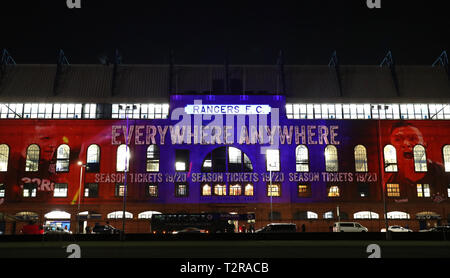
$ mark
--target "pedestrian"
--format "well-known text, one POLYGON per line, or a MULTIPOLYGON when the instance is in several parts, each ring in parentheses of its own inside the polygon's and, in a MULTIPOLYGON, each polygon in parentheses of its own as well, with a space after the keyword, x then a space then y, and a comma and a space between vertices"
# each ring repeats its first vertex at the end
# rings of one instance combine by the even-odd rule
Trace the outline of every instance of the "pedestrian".
POLYGON ((85 229, 86 234, 91 234, 91 228, 88 226, 86 226, 85 229))
POLYGON ((306 228, 305 224, 302 224, 301 228, 302 226, 302 232, 306 232, 306 228))

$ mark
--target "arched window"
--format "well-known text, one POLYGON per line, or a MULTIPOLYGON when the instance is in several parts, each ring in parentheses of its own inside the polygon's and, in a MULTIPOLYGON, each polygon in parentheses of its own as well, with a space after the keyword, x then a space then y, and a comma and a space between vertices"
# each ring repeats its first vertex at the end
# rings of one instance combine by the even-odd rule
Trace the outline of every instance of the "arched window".
POLYGON ((367 155, 366 148, 362 145, 358 145, 354 148, 355 166, 355 171, 358 172, 368 172, 368 168, 367 155))
POLYGON ((445 168, 445 172, 450 172, 450 145, 445 145, 443 148, 443 159, 445 168))
POLYGON ((425 148, 421 145, 416 145, 413 149, 414 157, 414 161, 415 171, 418 172, 426 172, 427 170, 427 163, 426 152, 425 148))
POLYGON ((207 155, 203 161, 202 168, 202 172, 252 172, 253 168, 252 164, 248 156, 243 152, 239 149, 234 147, 220 147, 215 149, 207 155))
POLYGON ((328 197, 340 197, 340 191, 338 186, 330 186, 328 190, 328 197))
POLYGON ((219 196, 226 196, 227 194, 227 186, 224 184, 215 184, 214 187, 214 195, 219 196))
POLYGON ((8 167, 9 149, 8 145, 4 144, 0 145, 0 172, 6 172, 8 167))
POLYGON ((116 167, 116 171, 121 172, 129 170, 129 166, 130 150, 124 143, 117 148, 116 167))
POLYGON ((26 157, 25 171, 28 172, 34 172, 38 171, 39 166, 40 150, 39 146, 35 144, 32 144, 27 148, 26 157))
POLYGON ((324 212, 323 217, 325 219, 332 219, 334 218, 334 214, 333 211, 329 211, 325 213, 324 212))
POLYGON ((300 145, 296 147, 296 171, 299 172, 308 172, 309 170, 309 165, 308 148, 304 145, 300 145))
POLYGON ((361 212, 354 213, 353 218, 356 219, 379 219, 379 214, 375 213, 376 212, 366 211, 359 211, 361 212))
POLYGON ((337 148, 333 145, 328 145, 325 149, 325 161, 326 171, 329 172, 337 172, 338 170, 338 159, 337 148))
POLYGON ((138 214, 138 219, 151 219, 153 215, 160 214, 161 214, 161 212, 155 211, 145 211, 143 212, 138 214))
POLYGON ((384 162, 385 172, 396 172, 398 171, 397 160, 396 150, 394 146, 390 145, 386 145, 384 148, 384 162))
POLYGON ((202 187, 202 196, 211 196, 212 192, 211 190, 211 186, 208 184, 204 184, 202 187))
POLYGON ((100 168, 100 147, 97 145, 93 144, 89 146, 87 150, 87 160, 86 158, 87 164, 86 171, 89 172, 99 172, 100 168))
POLYGON ((229 190, 230 192, 229 196, 240 196, 242 193, 242 186, 239 184, 234 184, 232 185, 231 185, 229 190))
POLYGON ((245 187, 245 196, 253 196, 254 194, 254 188, 252 184, 247 184, 245 187))
POLYGON ((62 145, 60 145, 57 150, 57 154, 56 171, 59 172, 65 172, 69 171, 69 164, 70 152, 70 148, 68 145, 64 144, 62 145))
MULTIPOLYGON (((123 217, 123 211, 114 211, 116 212, 112 212, 108 214, 107 215, 107 219, 122 219, 123 217)), ((125 214, 125 218, 127 219, 131 219, 133 218, 133 214, 129 212, 126 211, 125 214)))
POLYGON ((147 172, 159 172, 159 166, 160 156, 159 147, 156 145, 150 145, 147 149, 147 162, 146 166, 147 172))
POLYGON ((405 212, 397 211, 387 212, 387 218, 390 219, 410 219, 410 214, 409 214, 405 212))

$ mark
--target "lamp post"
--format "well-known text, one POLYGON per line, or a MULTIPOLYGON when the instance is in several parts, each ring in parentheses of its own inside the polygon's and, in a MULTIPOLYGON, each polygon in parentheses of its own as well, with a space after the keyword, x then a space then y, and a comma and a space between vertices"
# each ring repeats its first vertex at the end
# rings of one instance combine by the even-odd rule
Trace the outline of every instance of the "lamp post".
POLYGON ((126 206, 127 186, 127 176, 129 160, 130 152, 129 154, 128 140, 129 120, 127 112, 129 110, 133 111, 133 109, 137 109, 135 105, 131 106, 131 107, 127 105, 125 108, 126 125, 125 140, 125 155, 124 176, 124 183, 123 202, 123 206, 122 223, 121 240, 123 241, 125 238, 125 234, 126 212, 126 206))
POLYGON ((267 149, 266 154, 267 165, 269 169, 269 191, 268 189, 270 200, 270 221, 273 222, 273 196, 272 173, 273 169, 277 169, 277 162, 276 158, 280 159, 279 158, 279 153, 275 154, 278 150, 268 150, 267 149), (275 160, 273 157, 271 156, 275 156, 275 160))
POLYGON ((386 185, 384 180, 384 176, 385 168, 383 167, 387 167, 390 165, 384 165, 382 151, 383 153, 383 149, 381 143, 381 130, 380 121, 379 119, 377 124, 378 138, 378 144, 379 154, 380 168, 379 166, 380 172, 380 179, 382 188, 383 206, 385 223, 386 235, 386 239, 389 240, 390 238, 390 234, 388 228, 387 210, 386 193, 387 190, 386 185))
POLYGON ((83 164, 82 161, 78 161, 78 163, 77 163, 80 167, 80 178, 78 194, 78 200, 77 215, 76 220, 77 218, 77 232, 75 233, 79 234, 80 231, 79 226, 80 219, 79 219, 81 200, 81 196, 82 192, 81 191, 82 187, 83 169, 84 168, 86 167, 86 164, 83 164))

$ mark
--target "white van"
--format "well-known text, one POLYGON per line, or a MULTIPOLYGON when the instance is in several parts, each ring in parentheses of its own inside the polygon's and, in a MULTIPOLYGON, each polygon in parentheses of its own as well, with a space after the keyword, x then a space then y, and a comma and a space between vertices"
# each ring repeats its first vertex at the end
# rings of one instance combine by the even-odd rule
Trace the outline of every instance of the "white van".
POLYGON ((333 232, 368 232, 368 229, 360 224, 356 222, 335 222, 333 226, 333 232))

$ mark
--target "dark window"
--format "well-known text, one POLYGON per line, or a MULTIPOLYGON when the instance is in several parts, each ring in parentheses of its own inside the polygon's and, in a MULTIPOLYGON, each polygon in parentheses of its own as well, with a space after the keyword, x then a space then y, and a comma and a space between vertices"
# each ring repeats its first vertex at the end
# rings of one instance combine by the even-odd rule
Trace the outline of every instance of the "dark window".
POLYGON ((94 198, 98 197, 98 191, 99 191, 98 187, 98 183, 87 183, 86 185, 85 183, 84 197, 89 198, 94 198))
POLYGON ((359 183, 358 186, 358 192, 360 197, 369 197, 370 192, 370 188, 369 184, 361 183, 359 183))
POLYGON ((33 183, 25 183, 23 187, 23 197, 29 198, 30 197, 36 197, 37 189, 37 184, 33 183))
POLYGON ((274 212, 269 212, 268 218, 272 221, 275 220, 281 220, 281 213, 277 211, 272 211, 274 212))
POLYGON ((206 156, 203 162, 202 167, 202 172, 253 172, 253 166, 248 156, 239 149, 234 147, 220 147, 215 149, 206 156))
POLYGON ((5 184, 1 183, 0 184, 0 198, 4 198, 5 196, 5 191, 6 189, 5 184))

